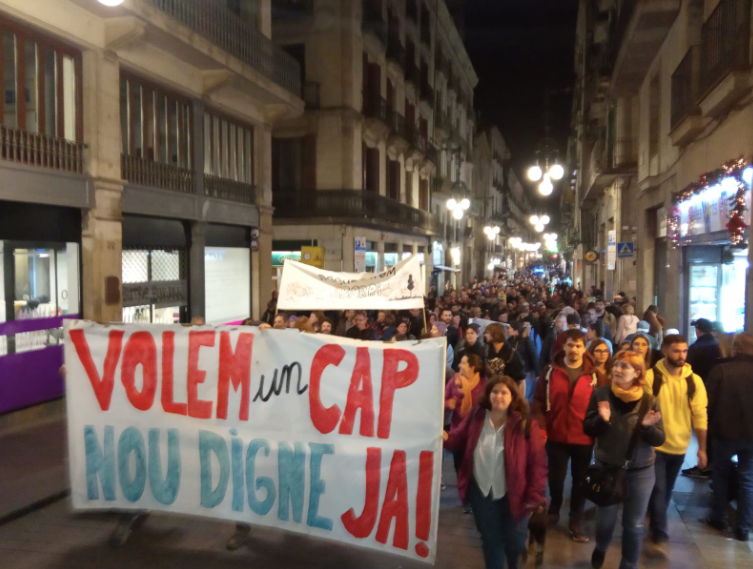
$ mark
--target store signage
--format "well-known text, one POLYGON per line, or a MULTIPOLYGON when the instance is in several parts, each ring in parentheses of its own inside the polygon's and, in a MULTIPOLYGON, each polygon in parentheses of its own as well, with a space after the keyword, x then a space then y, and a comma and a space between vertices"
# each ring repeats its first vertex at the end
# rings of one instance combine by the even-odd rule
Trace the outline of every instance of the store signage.
POLYGON ((272 266, 282 266, 287 258, 288 259, 299 261, 301 260, 301 253, 297 251, 278 251, 272 253, 272 266))
POLYGON ((607 270, 615 270, 617 251, 616 230, 609 230, 608 233, 607 261, 607 270))
POLYGON ((618 254, 618 258, 632 258, 634 255, 634 242, 624 242, 623 243, 619 243, 617 248, 618 254))
MULTIPOLYGON (((727 185, 723 182, 710 187, 706 190, 684 201, 679 204, 680 216, 680 237, 689 237, 722 231, 726 231, 730 218, 732 204, 736 197, 737 185, 727 185)), ((746 191, 746 202, 750 204, 751 190, 749 186, 746 191)), ((750 224, 750 209, 746 213, 746 223, 750 224)))
POLYGON ((252 327, 185 327, 177 325, 103 325, 78 321, 65 328, 67 425, 72 503, 75 509, 96 510, 164 511, 272 527, 433 564, 436 558, 441 474, 443 386, 437 379, 444 369, 445 338, 436 338, 410 344, 371 342, 286 330, 262 330, 252 327))
POLYGON ((587 262, 592 263, 596 262, 598 258, 598 253, 594 250, 590 250, 586 252, 584 257, 587 262))
POLYGON ((366 272, 366 237, 355 237, 354 242, 355 249, 354 262, 354 268, 355 272, 360 273, 366 272))
POLYGON ((283 269, 277 306, 282 310, 302 310, 324 308, 332 310, 359 309, 365 310, 390 309, 400 310, 424 307, 423 292, 424 294, 423 274, 418 257, 414 255, 378 273, 347 273, 322 270, 287 259, 283 269))
POLYGON ((122 285, 123 291, 123 307, 128 307, 148 305, 153 305, 157 308, 163 308, 187 305, 188 301, 188 289, 186 280, 177 280, 175 281, 155 281, 140 283, 125 283, 122 285))
POLYGON ((301 262, 308 265, 322 269, 324 268, 325 251, 324 247, 314 246, 303 246, 301 249, 301 262))

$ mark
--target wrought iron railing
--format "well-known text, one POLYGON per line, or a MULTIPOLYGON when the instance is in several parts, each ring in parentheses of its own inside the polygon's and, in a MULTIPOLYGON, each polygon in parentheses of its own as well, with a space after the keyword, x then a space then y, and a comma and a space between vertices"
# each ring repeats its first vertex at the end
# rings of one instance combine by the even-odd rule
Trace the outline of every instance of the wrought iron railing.
POLYGON ((255 187, 252 185, 207 174, 204 174, 204 192, 206 196, 221 199, 250 204, 255 203, 255 187))
POLYGON ((192 170, 186 169, 171 165, 126 155, 121 155, 121 175, 124 180, 134 184, 154 187, 189 194, 194 192, 194 174, 192 170))
POLYGON ((320 107, 320 83, 318 82, 308 81, 304 83, 304 101, 306 105, 306 108, 317 109, 320 107))
POLYGON ((420 82, 420 70, 418 66, 415 61, 408 59, 405 65, 405 81, 410 82, 414 84, 414 86, 418 86, 420 82))
POLYGON ((429 103, 433 105, 434 99, 434 90, 432 86, 427 81, 423 81, 421 85, 420 92, 420 98, 424 101, 429 103))
POLYGON ((426 159, 433 163, 435 166, 439 166, 439 152, 438 148, 432 140, 427 143, 426 159))
POLYGON ((387 59, 397 63, 401 69, 405 69, 405 49, 400 40, 398 33, 390 31, 389 36, 386 55, 387 59))
POLYGON ((388 28, 387 23, 382 14, 381 8, 381 4, 372 0, 365 0, 363 6, 363 12, 362 31, 374 34, 382 43, 385 47, 387 44, 387 40, 388 28))
POLYGON ((364 107, 363 112, 364 116, 368 118, 375 118, 386 122, 387 118, 387 103, 385 98, 377 94, 366 92, 363 103, 364 107))
POLYGON ((273 204, 275 208, 275 217, 284 218, 296 218, 304 220, 327 218, 341 218, 348 219, 350 223, 372 220, 376 225, 391 224, 398 224, 427 231, 434 231, 436 226, 434 217, 430 212, 409 206, 391 198, 363 190, 308 190, 299 192, 275 191, 273 195, 273 204))
POLYGON ((57 170, 76 173, 83 173, 83 144, 10 127, 0 124, 0 158, 7 161, 57 170))
POLYGON ((313 0, 272 0, 272 15, 273 21, 298 21, 310 17, 313 13, 313 0))
POLYGON ((671 76, 671 128, 675 127, 689 114, 696 108, 696 103, 698 95, 699 63, 699 57, 700 55, 699 46, 692 46, 671 76))
POLYGON ((242 19, 226 7, 225 3, 217 0, 146 0, 151 4, 179 22, 213 43, 228 53, 244 62, 297 96, 301 96, 301 81, 300 66, 297 61, 265 36, 250 23, 242 19))
POLYGON ((406 7, 406 16, 408 20, 414 23, 418 23, 418 5, 417 0, 407 0, 406 7))
POLYGON ((721 0, 717 6, 703 25, 701 36, 701 56, 700 95, 703 96, 716 86, 727 74, 736 69, 747 69, 750 63, 751 4, 751 0, 721 0))
POLYGON ((408 134, 406 118, 394 110, 388 114, 388 125, 392 134, 400 137, 408 141, 408 134))

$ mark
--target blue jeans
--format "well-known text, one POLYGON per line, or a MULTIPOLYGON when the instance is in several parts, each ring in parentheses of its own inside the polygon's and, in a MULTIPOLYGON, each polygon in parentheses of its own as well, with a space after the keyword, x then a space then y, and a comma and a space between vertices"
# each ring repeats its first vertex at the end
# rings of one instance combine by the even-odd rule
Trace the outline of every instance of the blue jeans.
MULTIPOLYGON (((644 521, 655 480, 655 471, 653 467, 638 468, 626 471, 626 481, 627 487, 626 500, 623 505, 622 523, 623 527, 622 544, 622 560, 619 569, 637 569, 642 546, 644 521)), ((606 552, 610 544, 616 524, 619 505, 604 507, 598 507, 596 517, 596 548, 602 552, 606 552)))
POLYGON ((656 480, 649 504, 650 520, 650 530, 652 538, 655 542, 659 543, 668 541, 668 521, 667 512, 677 477, 684 462, 685 455, 673 455, 657 451, 655 465, 656 480))
POLYGON ((738 441, 716 438, 714 442, 713 495, 711 519, 720 523, 726 520, 727 505, 729 501, 729 482, 731 470, 731 460, 734 455, 738 455, 738 479, 736 529, 745 532, 750 531, 753 514, 753 441, 738 441))
POLYGON ((533 397, 534 392, 537 381, 537 377, 534 371, 530 371, 526 373, 525 382, 525 396, 530 405, 532 403, 533 397))
POLYGON ((517 569, 520 556, 525 551, 529 515, 517 522, 513 518, 507 496, 494 501, 491 496, 484 496, 473 477, 469 489, 469 498, 477 528, 481 536, 486 569, 503 569, 506 558, 508 569, 517 569))

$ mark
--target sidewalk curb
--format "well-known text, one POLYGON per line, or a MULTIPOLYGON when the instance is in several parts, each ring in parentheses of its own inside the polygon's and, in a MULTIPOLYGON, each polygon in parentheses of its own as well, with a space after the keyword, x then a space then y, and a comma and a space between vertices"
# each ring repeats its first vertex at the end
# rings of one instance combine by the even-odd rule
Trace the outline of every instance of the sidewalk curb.
POLYGON ((12 522, 29 514, 47 507, 48 506, 69 496, 70 494, 70 489, 67 489, 34 502, 24 507, 18 509, 0 517, 0 527, 12 522))

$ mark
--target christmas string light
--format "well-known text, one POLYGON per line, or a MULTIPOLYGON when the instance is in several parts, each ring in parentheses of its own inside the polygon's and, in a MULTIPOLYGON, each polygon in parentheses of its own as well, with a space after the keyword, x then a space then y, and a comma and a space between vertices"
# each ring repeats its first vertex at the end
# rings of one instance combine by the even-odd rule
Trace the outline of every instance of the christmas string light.
MULTIPOLYGON (((679 204, 690 200, 727 179, 731 178, 736 189, 730 213, 730 219, 726 225, 733 246, 743 248, 747 246, 744 240, 746 227, 745 214, 747 207, 745 196, 746 189, 750 182, 746 177, 750 178, 751 171, 746 172, 747 163, 743 157, 725 163, 722 167, 710 172, 701 175, 698 182, 691 183, 673 198, 673 214, 668 221, 668 231, 672 247, 677 248, 680 242, 679 219, 679 204)), ((695 221, 691 219, 688 230, 687 236, 692 235, 695 221)))

